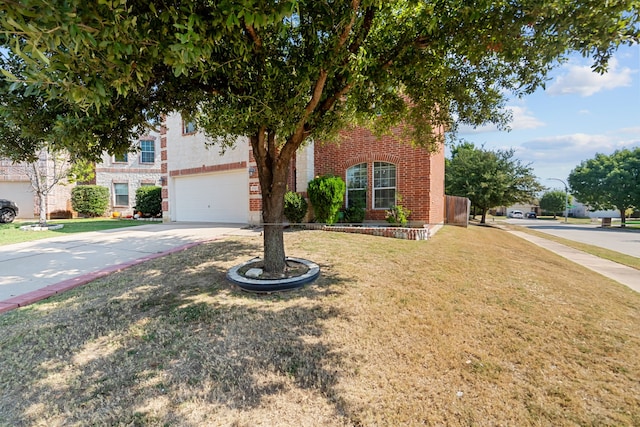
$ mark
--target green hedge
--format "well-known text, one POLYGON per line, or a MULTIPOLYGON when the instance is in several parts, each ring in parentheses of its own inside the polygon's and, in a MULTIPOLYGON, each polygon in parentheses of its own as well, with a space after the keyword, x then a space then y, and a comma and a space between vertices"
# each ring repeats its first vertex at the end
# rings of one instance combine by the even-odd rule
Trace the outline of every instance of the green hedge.
POLYGON ((161 187, 157 186, 141 186, 136 191, 136 201, 135 212, 142 212, 143 215, 154 217, 160 215, 162 211, 162 202, 161 187))
POLYGON ((308 209, 308 205, 305 199, 299 194, 295 192, 289 191, 285 194, 284 201, 284 213, 287 219, 293 223, 301 223, 306 215, 308 209))
POLYGON ((83 215, 91 217, 103 216, 109 205, 109 190, 108 188, 96 185, 81 185, 73 188, 71 198, 72 206, 74 210, 83 215))
POLYGON ((332 224, 337 222, 339 211, 343 204, 346 187, 345 183, 340 177, 332 176, 322 176, 310 181, 308 187, 308 192, 309 198, 314 210, 317 222, 332 224))

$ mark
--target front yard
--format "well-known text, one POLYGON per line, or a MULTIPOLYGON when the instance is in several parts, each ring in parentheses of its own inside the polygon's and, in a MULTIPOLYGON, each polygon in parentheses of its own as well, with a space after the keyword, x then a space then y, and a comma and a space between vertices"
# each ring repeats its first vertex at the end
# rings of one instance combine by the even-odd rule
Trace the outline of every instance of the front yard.
POLYGON ((261 238, 237 237, 208 244, 139 265, 60 296, 0 316, 0 420, 7 425, 288 425, 292 426, 453 425, 640 425, 640 294, 495 228, 445 228, 428 242, 316 231, 288 232, 285 237, 288 255, 306 258, 322 265, 321 279, 302 290, 284 294, 256 295, 240 292, 223 279, 228 268, 261 253, 261 238))

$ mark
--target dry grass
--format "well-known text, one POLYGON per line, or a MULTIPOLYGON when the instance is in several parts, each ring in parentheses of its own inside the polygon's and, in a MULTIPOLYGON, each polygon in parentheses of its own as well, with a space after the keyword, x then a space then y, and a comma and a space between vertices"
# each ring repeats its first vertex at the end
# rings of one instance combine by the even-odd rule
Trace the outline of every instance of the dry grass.
POLYGON ((137 266, 56 298, 0 316, 0 425, 185 425, 397 426, 402 425, 640 425, 640 294, 497 229, 474 227, 468 229, 446 228, 427 243, 320 231, 287 233, 287 254, 311 259, 322 266, 322 276, 314 285, 287 294, 255 295, 240 292, 223 280, 226 269, 260 253, 260 240, 237 238, 212 243, 137 266))

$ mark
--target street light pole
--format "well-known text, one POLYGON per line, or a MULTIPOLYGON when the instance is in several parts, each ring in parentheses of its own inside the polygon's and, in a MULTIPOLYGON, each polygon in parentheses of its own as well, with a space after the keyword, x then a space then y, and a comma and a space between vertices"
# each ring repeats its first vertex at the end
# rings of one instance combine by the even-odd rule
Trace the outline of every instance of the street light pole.
POLYGON ((565 221, 563 222, 567 223, 568 213, 568 187, 565 181, 561 179, 555 178, 547 178, 550 180, 554 180, 559 181, 564 185, 565 191, 565 208, 564 213, 565 221))

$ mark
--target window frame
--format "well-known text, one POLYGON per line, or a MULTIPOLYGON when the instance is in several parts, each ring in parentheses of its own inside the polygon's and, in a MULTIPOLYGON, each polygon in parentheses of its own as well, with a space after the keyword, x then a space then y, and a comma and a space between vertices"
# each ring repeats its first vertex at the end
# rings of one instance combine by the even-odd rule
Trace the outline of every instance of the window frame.
POLYGON ((397 196, 397 166, 396 164, 388 162, 377 161, 373 163, 372 201, 372 209, 377 210, 385 210, 390 208, 396 204, 397 196), (378 192, 386 191, 393 190, 393 200, 389 206, 382 204, 378 205, 378 200, 380 199, 388 201, 389 197, 378 197, 378 192), (386 170, 387 171, 393 171, 393 176, 384 177, 376 176, 386 170), (385 180, 388 182, 381 182, 385 180))
POLYGON ((128 164, 129 159, 128 158, 128 153, 124 153, 122 156, 122 159, 120 159, 119 160, 118 155, 113 155, 112 162, 115 163, 128 164))
POLYGON ((155 163, 155 156, 156 152, 155 145, 155 141, 150 139, 144 139, 140 140, 140 151, 139 162, 142 164, 151 164, 155 163), (145 143, 149 143, 152 150, 145 150, 143 149, 143 145, 148 145, 145 143), (145 158, 145 154, 151 154, 152 161, 146 161, 145 158))
POLYGON ((119 207, 129 207, 130 203, 129 196, 130 195, 129 188, 129 182, 113 182, 113 200, 114 206, 119 207), (118 188, 124 188, 121 186, 125 186, 126 190, 126 196, 127 203, 125 204, 117 203, 119 202, 118 198, 125 196, 125 194, 118 194, 118 188))
MULTIPOLYGON (((346 195, 345 205, 347 208, 351 207, 349 194, 353 191, 364 191, 364 207, 366 208, 367 204, 366 202, 369 182, 368 169, 368 163, 363 162, 351 166, 345 171, 346 183, 346 195), (364 169, 364 187, 352 187, 352 179, 356 179, 358 177, 350 177, 350 171, 356 171, 357 167, 361 175, 364 169)), ((362 179, 362 176, 359 176, 360 180, 362 179)))
POLYGON ((195 121, 187 121, 183 119, 182 122, 182 134, 185 135, 191 135, 196 133, 197 129, 195 121))

